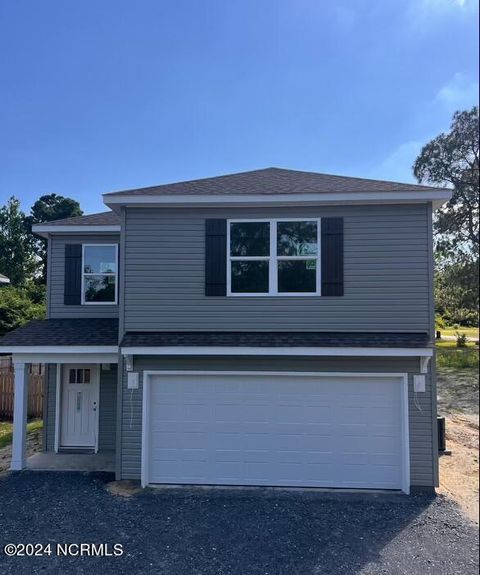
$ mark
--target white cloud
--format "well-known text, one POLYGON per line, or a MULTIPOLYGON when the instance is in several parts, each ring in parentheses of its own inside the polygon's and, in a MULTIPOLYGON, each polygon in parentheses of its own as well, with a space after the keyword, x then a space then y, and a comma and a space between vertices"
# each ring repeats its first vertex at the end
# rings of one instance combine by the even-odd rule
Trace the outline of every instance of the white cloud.
POLYGON ((370 177, 378 179, 410 183, 415 181, 413 174, 412 167, 424 144, 425 143, 415 140, 411 140, 400 145, 395 149, 378 165, 372 171, 370 177))
POLYGON ((456 73, 449 82, 440 88, 435 97, 435 102, 440 104, 450 112, 453 112, 460 109, 466 109, 478 103, 479 83, 470 79, 465 75, 461 73, 456 73))
POLYGON ((452 18, 456 16, 465 16, 472 17, 475 12, 478 12, 479 0, 411 0, 406 13, 409 24, 417 33, 427 30, 440 22, 448 22, 447 18, 452 18))

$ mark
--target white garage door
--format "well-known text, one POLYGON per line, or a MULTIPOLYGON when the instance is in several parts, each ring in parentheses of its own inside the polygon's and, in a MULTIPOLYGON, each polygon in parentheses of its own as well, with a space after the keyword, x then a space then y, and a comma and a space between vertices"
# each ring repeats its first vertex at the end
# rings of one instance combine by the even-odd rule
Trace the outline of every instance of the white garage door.
POLYGON ((403 379, 396 377, 245 375, 167 375, 148 376, 145 393, 145 431, 142 464, 143 482, 151 484, 189 484, 301 486, 360 488, 405 489, 405 433, 403 424, 403 379))

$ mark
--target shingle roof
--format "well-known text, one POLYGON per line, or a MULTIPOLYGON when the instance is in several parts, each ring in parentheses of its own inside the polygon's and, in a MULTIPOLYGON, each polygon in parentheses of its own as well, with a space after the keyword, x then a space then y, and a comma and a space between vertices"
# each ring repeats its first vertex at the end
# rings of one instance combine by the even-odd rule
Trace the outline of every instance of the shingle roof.
POLYGON ((153 347, 176 346, 228 346, 251 347, 362 347, 409 348, 426 347, 429 343, 429 336, 425 333, 356 333, 334 332, 127 332, 121 343, 121 347, 153 347))
POLYGON ((34 320, 23 326, 8 333, 0 339, 0 347, 5 346, 116 346, 118 342, 118 319, 102 318, 87 318, 77 319, 63 318, 58 319, 34 320))
POLYGON ((62 219, 47 222, 38 225, 59 226, 72 225, 79 226, 83 225, 87 226, 92 225, 120 225, 120 217, 112 211, 104 212, 62 219))
POLYGON ((439 189, 427 186, 325 174, 276 168, 272 167, 264 169, 208 178, 109 193, 103 195, 107 199, 112 196, 133 195, 141 196, 182 194, 187 195, 205 194, 209 195, 250 194, 272 195, 302 193, 343 193, 376 192, 429 191, 439 189))

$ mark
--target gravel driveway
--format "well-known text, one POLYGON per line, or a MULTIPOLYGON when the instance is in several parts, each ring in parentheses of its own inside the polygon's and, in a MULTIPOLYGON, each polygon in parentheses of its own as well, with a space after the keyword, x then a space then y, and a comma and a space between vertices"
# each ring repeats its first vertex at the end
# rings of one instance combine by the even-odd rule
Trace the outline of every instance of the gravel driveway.
POLYGON ((455 505, 442 497, 332 493, 310 491, 178 489, 148 490, 127 499, 113 495, 104 488, 111 477, 106 474, 83 474, 63 472, 21 472, 0 477, 0 546, 10 543, 122 543, 125 555, 118 557, 7 557, 0 550, 0 574, 40 573, 139 574, 191 575, 195 574, 258 575, 381 574, 477 574, 477 530, 458 511, 455 505))

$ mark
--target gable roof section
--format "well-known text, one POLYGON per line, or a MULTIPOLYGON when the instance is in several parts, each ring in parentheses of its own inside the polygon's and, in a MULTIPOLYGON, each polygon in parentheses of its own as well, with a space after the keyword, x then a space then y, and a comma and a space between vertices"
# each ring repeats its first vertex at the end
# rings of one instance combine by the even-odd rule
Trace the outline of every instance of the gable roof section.
POLYGON ((451 195, 451 190, 427 186, 316 173, 274 168, 266 169, 136 189, 103 194, 104 203, 113 209, 121 205, 148 205, 152 204, 175 205, 232 205, 236 202, 240 205, 250 203, 260 205, 298 203, 342 203, 346 202, 369 203, 396 203, 418 201, 447 201, 451 195))

